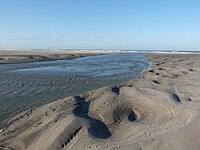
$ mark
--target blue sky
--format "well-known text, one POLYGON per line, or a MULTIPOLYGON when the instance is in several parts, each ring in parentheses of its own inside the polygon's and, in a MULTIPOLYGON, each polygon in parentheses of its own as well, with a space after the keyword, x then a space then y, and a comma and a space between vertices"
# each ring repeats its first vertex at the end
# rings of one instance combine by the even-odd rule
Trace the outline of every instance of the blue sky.
POLYGON ((0 0, 0 48, 32 48, 73 49, 137 49, 190 50, 200 50, 200 0, 0 0))

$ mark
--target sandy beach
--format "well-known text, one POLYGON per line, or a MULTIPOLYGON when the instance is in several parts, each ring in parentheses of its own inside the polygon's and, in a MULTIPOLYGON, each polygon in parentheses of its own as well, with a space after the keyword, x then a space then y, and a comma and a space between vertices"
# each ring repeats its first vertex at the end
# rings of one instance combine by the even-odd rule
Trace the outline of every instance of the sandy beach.
MULTIPOLYGON (((149 54, 148 57, 152 66, 141 73, 142 79, 131 80, 123 84, 98 89, 76 96, 67 97, 40 107, 28 110, 11 119, 3 129, 0 129, 0 150, 79 150, 156 150, 190 150, 199 150, 200 144, 199 126, 200 124, 200 75, 200 62, 199 55, 165 54, 149 54)), ((2 56, 8 57, 8 53, 1 54, 2 61, 7 62, 2 56)), ((24 59, 19 61, 27 61, 27 57, 30 61, 30 55, 26 55, 24 59)), ((14 59, 8 62, 20 62, 14 59)))

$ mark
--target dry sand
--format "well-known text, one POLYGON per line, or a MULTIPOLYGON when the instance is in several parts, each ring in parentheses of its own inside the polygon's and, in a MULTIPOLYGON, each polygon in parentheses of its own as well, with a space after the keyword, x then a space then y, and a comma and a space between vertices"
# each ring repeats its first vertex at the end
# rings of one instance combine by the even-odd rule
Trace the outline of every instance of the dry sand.
POLYGON ((149 55, 152 67, 146 70, 142 73, 143 79, 132 80, 122 85, 118 85, 111 87, 107 87, 88 92, 79 96, 74 96, 65 98, 32 110, 29 110, 17 116, 8 122, 6 127, 0 131, 0 149, 21 150, 60 150, 64 149, 77 150, 117 150, 115 149, 124 150, 200 150, 200 117, 199 113, 200 107, 200 62, 199 55, 149 55))
POLYGON ((60 60, 73 59, 88 56, 99 55, 104 54, 108 54, 111 52, 102 52, 93 50, 89 51, 67 50, 29 50, 17 50, 19 51, 13 50, 0 50, 0 64, 3 63, 15 63, 28 62, 47 61, 56 60, 60 60))

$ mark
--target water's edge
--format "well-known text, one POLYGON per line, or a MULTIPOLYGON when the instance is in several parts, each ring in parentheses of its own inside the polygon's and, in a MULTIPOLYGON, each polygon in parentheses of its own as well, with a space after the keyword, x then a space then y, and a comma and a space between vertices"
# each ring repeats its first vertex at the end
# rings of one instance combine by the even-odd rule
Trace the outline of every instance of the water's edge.
MULTIPOLYGON (((17 107, 13 110, 9 110, 7 113, 5 107, 4 109, 5 115, 4 117, 0 116, 0 126, 4 125, 6 121, 7 121, 15 115, 28 109, 32 109, 32 108, 41 106, 56 100, 66 97, 74 95, 79 95, 88 91, 107 86, 122 84, 127 81, 137 78, 141 78, 141 74, 144 70, 145 69, 149 67, 149 62, 147 57, 143 55, 137 55, 144 57, 143 62, 139 62, 144 65, 137 70, 137 73, 130 77, 129 76, 122 80, 113 79, 112 83, 109 81, 110 79, 108 75, 108 80, 102 80, 102 78, 106 78, 104 76, 100 77, 101 78, 95 77, 91 78, 91 76, 89 76, 90 80, 86 78, 78 78, 69 85, 76 84, 80 86, 78 91, 77 89, 72 87, 70 90, 65 91, 67 87, 63 88, 63 89, 66 93, 60 95, 59 91, 61 89, 56 89, 54 86, 59 86, 60 83, 57 84, 59 85, 54 85, 58 82, 62 82, 62 80, 53 80, 53 83, 55 83, 55 84, 52 84, 52 80, 51 82, 52 86, 49 92, 49 88, 47 91, 48 96, 46 95, 42 95, 48 100, 44 102, 41 98, 39 95, 35 97, 34 98, 34 102, 37 104, 31 103, 33 99, 26 97, 24 98, 23 96, 18 98, 18 97, 11 98, 8 100, 12 101, 14 107, 17 107), (22 109, 16 105, 19 105, 19 101, 25 101, 30 105, 27 108, 27 106, 22 109), (42 103, 36 103, 39 101, 43 101, 42 103), (54 92, 54 90, 58 90, 59 92, 54 92), (85 86, 86 83, 89 86, 85 86), (31 101, 29 102, 27 102, 27 101, 31 101), (12 113, 15 112, 14 114, 12 113)), ((22 75, 23 70, 24 69, 20 69, 16 72, 20 74, 16 74, 15 75, 16 71, 14 71, 14 78, 15 78, 22 75)), ((28 74, 24 74, 26 75, 22 77, 25 80, 30 77, 28 76, 32 73, 28 74)), ((48 73, 50 73, 49 77, 45 77, 45 79, 50 78, 54 78, 51 76, 51 71, 48 73)), ((36 70, 39 64, 40 66, 40 62, 37 63, 33 63, 37 66, 36 70)), ((117 54, 126 57, 128 57, 123 54, 117 54)), ((102 55, 100 56, 90 56, 93 57, 102 57, 102 55)), ((40 74, 40 78, 43 78, 42 74, 40 74)), ((40 88, 41 91, 38 93, 43 93, 41 89, 40 88)), ((87 59, 87 56, 82 59, 87 59)), ((13 74, 13 72, 11 72, 11 77, 13 74)), ((46 82, 48 80, 45 80, 43 84, 46 82)), ((20 83, 24 86, 23 84, 27 84, 25 83, 20 83)), ((50 62, 44 62, 48 64, 50 62)), ((130 62, 126 62, 130 65, 130 62)), ((63 77, 59 76, 59 79, 63 77)), ((36 84, 36 88, 37 86, 41 86, 36 84)), ((6 100, 2 102, 6 103, 6 100)), ((124 63, 123 61, 119 63, 124 63)), ((61 64, 62 66, 62 62, 60 62, 61 64)), ((117 68, 113 68, 114 70, 117 68)), ((32 78, 34 79, 34 75, 32 78)), ((2 76, 1 74, 0 79, 2 76)), ((45 67, 45 66, 46 65, 42 66, 45 67)), ((103 74, 106 75, 106 74, 107 73, 103 74)), ((95 76, 94 73, 93 76, 95 76)), ((63 92, 62 89, 61 92, 63 92)), ((104 63, 107 61, 103 62, 104 63)), ((92 69, 91 72, 93 71, 92 69)), ((136 70, 131 70, 134 71, 136 70)), ((97 74, 98 76, 98 71, 97 74)), ((129 73, 128 71, 127 74, 129 73)), ((68 83, 69 84, 70 80, 68 83)), ((62 83, 65 84, 67 83, 62 83)))

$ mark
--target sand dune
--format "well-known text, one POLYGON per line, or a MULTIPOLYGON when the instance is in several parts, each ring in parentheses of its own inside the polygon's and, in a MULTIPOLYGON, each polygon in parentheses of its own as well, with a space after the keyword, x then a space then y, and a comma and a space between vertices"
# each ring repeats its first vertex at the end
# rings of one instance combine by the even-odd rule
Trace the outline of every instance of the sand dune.
POLYGON ((113 150, 117 149, 126 150, 156 150, 154 149, 169 150, 173 149, 180 150, 198 150, 200 146, 199 126, 200 94, 199 85, 200 87, 200 65, 199 67, 200 60, 198 55, 149 55, 152 67, 144 71, 141 75, 143 79, 133 80, 129 81, 121 85, 103 88, 88 92, 78 96, 71 96, 32 110, 29 110, 17 116, 8 122, 6 127, 0 131, 0 149, 29 150, 58 150, 66 149, 75 150, 86 149, 113 150))

